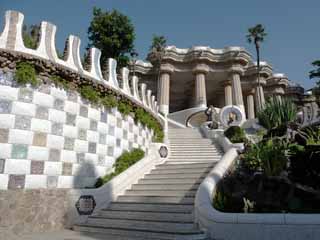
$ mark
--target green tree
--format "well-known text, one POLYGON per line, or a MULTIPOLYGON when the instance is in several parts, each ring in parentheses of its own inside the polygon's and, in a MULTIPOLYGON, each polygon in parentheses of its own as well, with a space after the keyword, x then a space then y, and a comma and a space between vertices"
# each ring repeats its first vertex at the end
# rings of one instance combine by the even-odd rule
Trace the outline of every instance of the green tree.
POLYGON ((134 47, 135 33, 134 27, 129 18, 116 10, 108 11, 103 11, 99 8, 93 7, 93 18, 88 29, 88 35, 89 41, 88 48, 93 47, 93 46, 101 50, 102 54, 101 59, 103 71, 106 69, 106 65, 108 58, 112 58, 117 59, 118 67, 122 67, 128 65, 129 59, 128 54, 132 51, 134 47))
POLYGON ((312 64, 315 69, 310 71, 309 74, 310 79, 318 79, 318 81, 316 83, 317 86, 313 89, 313 93, 315 94, 317 98, 320 98, 320 60, 315 60, 317 61, 312 62, 312 64))
MULTIPOLYGON (((264 39, 267 35, 264 28, 262 24, 257 24, 257 25, 248 29, 248 33, 246 36, 248 43, 254 43, 256 51, 257 63, 257 71, 258 81, 258 85, 260 88, 260 46, 264 39)), ((259 90, 257 95, 260 103, 261 105, 261 98, 259 90)), ((263 106, 258 106, 261 107, 263 106)))
POLYGON ((161 67, 162 61, 165 54, 165 50, 167 41, 165 37, 163 35, 157 36, 159 35, 153 35, 151 47, 150 45, 150 52, 148 57, 153 63, 157 70, 157 73, 156 78, 157 76, 157 82, 159 82, 161 67))
POLYGON ((36 49, 37 47, 38 42, 39 38, 40 30, 40 25, 34 25, 26 26, 28 25, 23 25, 22 35, 24 43, 24 44, 27 48, 36 49))

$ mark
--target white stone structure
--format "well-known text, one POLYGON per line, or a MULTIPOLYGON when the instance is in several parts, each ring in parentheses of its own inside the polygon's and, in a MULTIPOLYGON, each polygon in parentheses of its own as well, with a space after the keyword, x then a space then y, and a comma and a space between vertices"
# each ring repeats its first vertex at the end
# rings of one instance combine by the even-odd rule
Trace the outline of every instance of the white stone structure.
POLYGON ((181 49, 174 46, 166 47, 160 70, 160 78, 157 77, 158 69, 151 64, 155 61, 151 53, 148 57, 149 62, 138 61, 136 64, 136 72, 140 77, 141 81, 147 83, 158 96, 160 111, 164 114, 172 113, 186 109, 197 107, 202 108, 211 105, 217 108, 222 108, 228 105, 235 105, 239 107, 248 119, 254 118, 256 111, 260 109, 265 102, 265 98, 271 95, 276 95, 280 96, 284 95, 288 80, 284 74, 274 74, 270 65, 265 62, 261 62, 260 77, 258 82, 256 63, 252 61, 252 57, 243 47, 227 47, 223 49, 213 49, 209 47, 194 47, 187 49, 181 49))
MULTIPOLYGON (((48 84, 44 84, 37 88, 17 86, 14 79, 14 70, 7 66, 0 70, 0 189, 33 188, 78 188, 92 186, 98 176, 102 176, 112 171, 112 166, 115 160, 123 151, 139 147, 148 153, 149 146, 152 141, 153 131, 135 122, 131 116, 124 117, 115 109, 107 109, 96 107, 85 101, 75 92, 62 90, 48 84)), ((100 65, 101 51, 95 48, 89 49, 89 65, 85 67, 81 64, 80 51, 80 39, 72 35, 68 37, 63 60, 58 57, 55 47, 55 38, 56 28, 53 24, 46 22, 41 23, 40 37, 37 49, 30 49, 25 47, 22 36, 23 14, 15 11, 7 11, 5 17, 5 25, 0 37, 0 54, 9 62, 18 59, 33 62, 39 62, 53 68, 58 72, 63 72, 78 80, 83 80, 106 91, 111 91, 119 98, 126 99, 134 105, 142 108, 153 116, 166 128, 166 119, 159 115, 157 101, 145 84, 139 84, 139 79, 135 77, 129 78, 129 72, 127 68, 122 69, 122 83, 120 87, 116 70, 117 62, 113 59, 108 59, 108 76, 103 76, 100 65), (132 83, 130 88, 129 81, 132 83)))

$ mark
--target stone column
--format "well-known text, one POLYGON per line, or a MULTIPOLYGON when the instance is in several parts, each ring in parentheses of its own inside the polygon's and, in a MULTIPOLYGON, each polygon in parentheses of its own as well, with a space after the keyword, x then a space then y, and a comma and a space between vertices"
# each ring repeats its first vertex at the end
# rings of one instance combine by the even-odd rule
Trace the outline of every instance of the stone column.
POLYGON ((170 85, 170 74, 173 73, 174 69, 173 66, 166 64, 165 64, 161 66, 161 72, 158 87, 159 87, 158 92, 159 111, 165 115, 165 116, 169 113, 169 109, 170 85))
POLYGON ((227 81, 224 83, 224 87, 225 101, 225 106, 230 105, 232 105, 232 88, 231 81, 227 81))
POLYGON ((193 70, 194 75, 195 73, 195 96, 194 107, 207 107, 206 88, 206 74, 208 73, 209 69, 207 65, 203 64, 198 64, 193 70))
POLYGON ((243 101, 243 97, 241 84, 240 77, 242 73, 241 71, 231 71, 231 75, 232 91, 232 96, 234 105, 238 106, 242 111, 245 117, 245 110, 243 101))
POLYGON ((254 94, 255 93, 251 92, 247 95, 247 113, 248 119, 254 119, 255 117, 254 101, 254 94))

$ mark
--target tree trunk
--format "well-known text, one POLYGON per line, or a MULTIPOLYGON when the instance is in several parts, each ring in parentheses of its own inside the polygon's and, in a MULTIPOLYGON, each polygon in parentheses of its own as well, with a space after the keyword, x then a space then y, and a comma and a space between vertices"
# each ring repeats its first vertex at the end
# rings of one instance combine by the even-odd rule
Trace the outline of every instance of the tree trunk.
POLYGON ((258 102, 259 106, 259 110, 261 110, 262 106, 262 99, 260 95, 260 53, 259 44, 256 40, 255 42, 256 49, 257 61, 257 70, 258 86, 258 90, 257 95, 259 103, 258 102))

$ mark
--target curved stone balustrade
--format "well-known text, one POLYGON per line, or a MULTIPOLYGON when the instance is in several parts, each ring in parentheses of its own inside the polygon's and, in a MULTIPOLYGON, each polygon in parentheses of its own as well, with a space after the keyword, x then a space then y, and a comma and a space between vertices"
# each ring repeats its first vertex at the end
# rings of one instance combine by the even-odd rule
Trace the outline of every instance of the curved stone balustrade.
POLYGON ((213 203, 217 185, 235 162, 238 156, 236 149, 225 137, 220 136, 217 140, 225 152, 223 157, 201 184, 197 192, 195 202, 195 220, 202 228, 206 229, 211 237, 217 239, 239 240, 264 239, 290 240, 295 239, 308 239, 315 240, 319 239, 320 233, 319 227, 320 225, 320 214, 299 214, 281 213, 277 214, 235 213, 229 213, 221 212, 213 208, 213 203))
POLYGON ((56 26, 48 22, 41 22, 40 35, 39 41, 36 49, 32 49, 25 47, 22 36, 22 28, 24 19, 24 15, 20 12, 8 10, 5 14, 5 25, 0 37, 0 51, 11 53, 20 54, 24 56, 28 59, 31 58, 48 61, 53 64, 59 69, 60 68, 65 69, 71 72, 70 74, 76 74, 90 82, 100 84, 105 88, 113 91, 129 99, 129 100, 142 107, 149 112, 161 122, 158 116, 156 100, 155 98, 150 99, 149 103, 145 100, 149 98, 145 95, 152 90, 147 90, 145 85, 139 93, 138 84, 138 77, 132 77, 131 82, 132 84, 130 89, 129 80, 129 70, 126 68, 122 69, 122 77, 123 83, 120 88, 117 78, 116 68, 117 64, 116 60, 112 59, 108 59, 108 74, 107 79, 103 77, 100 64, 101 51, 96 48, 89 48, 88 53, 89 59, 88 66, 84 67, 81 62, 80 51, 80 47, 81 41, 78 37, 71 35, 67 38, 63 60, 58 58, 57 52, 55 46, 55 42, 56 26))

